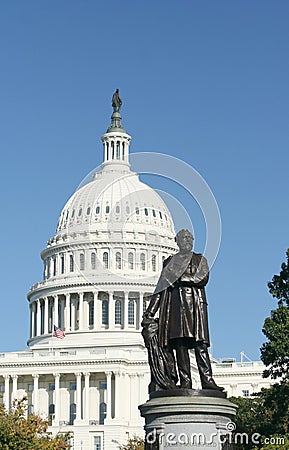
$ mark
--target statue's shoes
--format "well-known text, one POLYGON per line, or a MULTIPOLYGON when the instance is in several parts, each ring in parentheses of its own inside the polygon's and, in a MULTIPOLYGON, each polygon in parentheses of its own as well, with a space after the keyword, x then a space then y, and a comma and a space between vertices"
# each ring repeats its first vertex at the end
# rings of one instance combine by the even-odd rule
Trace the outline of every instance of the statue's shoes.
POLYGON ((224 387, 218 386, 213 379, 212 381, 204 382, 202 384, 202 389, 208 389, 215 390, 224 391, 224 387))

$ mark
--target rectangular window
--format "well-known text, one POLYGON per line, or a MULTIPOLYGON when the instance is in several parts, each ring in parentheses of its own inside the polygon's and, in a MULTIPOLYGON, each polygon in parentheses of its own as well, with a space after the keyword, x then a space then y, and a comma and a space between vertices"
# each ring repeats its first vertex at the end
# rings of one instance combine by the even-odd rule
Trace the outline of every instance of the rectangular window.
POLYGON ((96 450, 101 450, 101 436, 94 436, 94 445, 93 449, 96 450))
POLYGON ((28 391, 31 392, 34 390, 34 385, 32 384, 28 384, 28 391))
POLYGON ((76 391, 76 384, 77 383, 73 382, 71 383, 70 384, 70 390, 75 391, 76 391))
POLYGON ((6 385, 2 384, 0 386, 0 392, 3 392, 1 393, 5 392, 5 386, 6 385))
POLYGON ((100 381, 100 389, 107 389, 107 382, 105 381, 100 381))
POLYGON ((55 384, 54 383, 50 383, 49 385, 49 389, 50 391, 54 391, 55 389, 55 384))
POLYGON ((242 393, 243 397, 249 397, 249 390, 242 390, 242 393))

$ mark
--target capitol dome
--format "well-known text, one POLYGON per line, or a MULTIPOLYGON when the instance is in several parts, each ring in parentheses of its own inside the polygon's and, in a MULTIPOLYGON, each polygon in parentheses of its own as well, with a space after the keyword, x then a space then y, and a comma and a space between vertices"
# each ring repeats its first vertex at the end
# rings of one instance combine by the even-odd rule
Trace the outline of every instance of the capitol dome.
POLYGON ((87 183, 78 188, 65 205, 60 214, 55 235, 48 242, 41 254, 44 265, 44 279, 33 286, 28 294, 31 320, 29 346, 49 346, 49 338, 54 326, 59 327, 65 332, 66 338, 61 346, 88 346, 105 338, 107 345, 112 345, 121 337, 123 342, 143 344, 139 331, 142 315, 156 284, 164 259, 176 250, 174 225, 169 211, 159 194, 150 187, 140 181, 138 175, 131 171, 129 161, 129 145, 131 138, 123 128, 119 111, 114 111, 111 118, 111 125, 102 137, 104 158, 100 170, 95 172, 87 183))

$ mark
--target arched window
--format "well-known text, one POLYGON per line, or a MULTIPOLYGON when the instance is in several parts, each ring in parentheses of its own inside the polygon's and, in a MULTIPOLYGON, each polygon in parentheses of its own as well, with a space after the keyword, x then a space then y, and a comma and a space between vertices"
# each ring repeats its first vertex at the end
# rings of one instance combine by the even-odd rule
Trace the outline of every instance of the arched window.
POLYGON ((106 208, 105 211, 107 215, 110 211, 110 209, 109 205, 106 205, 106 208))
POLYGON ((120 159, 120 143, 121 142, 117 141, 116 148, 116 159, 120 159))
POLYGON ((84 270, 85 268, 85 257, 84 253, 81 253, 80 256, 80 270, 84 270))
POLYGON ((103 264, 105 269, 108 269, 109 265, 109 257, 108 252, 104 252, 103 255, 103 264))
POLYGON ((80 217, 82 213, 82 208, 80 208, 78 212, 78 216, 80 217))
POLYGON ((128 255, 128 266, 130 270, 131 268, 131 271, 134 267, 134 256, 132 252, 129 252, 128 255))
POLYGON ((90 206, 89 208, 88 206, 86 213, 88 216, 90 214, 91 210, 90 206))
POLYGON ((75 214, 75 209, 73 209, 71 216, 71 218, 73 218, 75 214))
POLYGON ((145 270, 145 253, 141 253, 140 256, 140 266, 141 270, 145 270))
POLYGON ((74 420, 76 419, 76 404, 74 403, 73 402, 70 406, 70 417, 69 424, 72 425, 74 424, 74 420))
POLYGON ((122 267, 121 253, 120 252, 116 252, 116 269, 121 269, 122 267))
POLYGON ((124 161, 125 157, 125 145, 123 141, 122 146, 122 158, 124 161))
POLYGON ((152 211, 153 217, 156 217, 156 213, 154 209, 152 211))
POLYGON ((135 301, 131 299, 128 303, 128 324, 130 325, 134 325, 135 319, 135 301))
POLYGON ((93 252, 91 254, 91 269, 94 270, 96 269, 96 254, 97 253, 93 252))
POLYGON ((90 301, 89 304, 89 326, 93 326, 94 324, 94 301, 90 301))
POLYGON ((118 215, 120 212, 120 206, 118 205, 116 205, 115 211, 118 215))
POLYGON ((95 211, 97 215, 98 214, 100 213, 100 206, 97 206, 95 211))
POLYGON ((65 270, 64 257, 63 253, 61 256, 61 274, 64 274, 65 270))
POLYGON ((100 402, 99 409, 99 424, 104 424, 104 421, 106 417, 107 411, 107 407, 106 403, 102 402, 101 404, 100 402))
POLYGON ((162 214, 160 210, 159 213, 161 220, 162 218, 162 214))
POLYGON ((148 209, 146 207, 144 210, 146 216, 148 216, 148 209))
POLYGON ((112 159, 116 158, 115 157, 115 153, 114 142, 111 142, 112 154, 112 159))
POLYGON ((120 325, 121 323, 122 309, 122 305, 121 300, 116 300, 115 303, 115 324, 116 324, 120 325))
POLYGON ((166 256, 164 254, 162 257, 162 262, 163 264, 166 258, 166 256))
POLYGON ((156 255, 152 255, 152 270, 155 271, 156 271, 156 255))
POLYGON ((108 325, 108 300, 102 300, 102 324, 104 325, 108 325))
POLYGON ((139 214, 139 209, 140 208, 136 207, 135 211, 138 216, 139 214))
POLYGON ((130 212, 130 208, 127 204, 126 209, 126 213, 129 214, 130 212))
POLYGON ((74 270, 74 259, 73 255, 70 255, 69 261, 70 259, 70 272, 73 272, 74 270))

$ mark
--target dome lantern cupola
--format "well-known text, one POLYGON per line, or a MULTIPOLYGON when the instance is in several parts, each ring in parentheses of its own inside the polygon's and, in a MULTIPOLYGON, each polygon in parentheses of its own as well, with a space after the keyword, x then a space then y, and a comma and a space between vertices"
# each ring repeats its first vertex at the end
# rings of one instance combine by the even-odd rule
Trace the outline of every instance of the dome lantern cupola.
POLYGON ((111 117, 111 123, 105 134, 101 137, 103 144, 103 149, 104 155, 102 167, 103 170, 122 170, 126 167, 128 169, 130 168, 129 159, 129 145, 131 138, 126 132, 122 125, 121 120, 120 110, 122 102, 117 88, 116 91, 113 95, 112 100, 113 113, 111 117))

